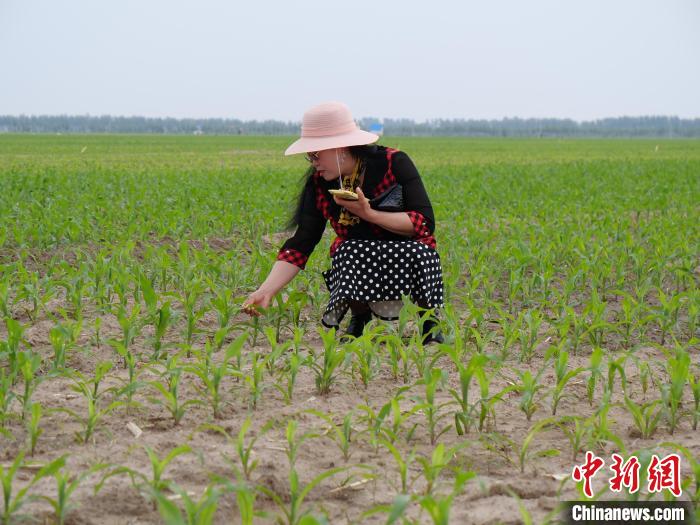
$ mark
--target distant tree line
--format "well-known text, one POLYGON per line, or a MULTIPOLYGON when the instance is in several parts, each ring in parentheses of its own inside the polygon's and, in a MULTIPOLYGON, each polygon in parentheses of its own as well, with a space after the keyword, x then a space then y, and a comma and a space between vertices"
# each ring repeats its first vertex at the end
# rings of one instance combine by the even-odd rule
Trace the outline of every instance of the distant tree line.
MULTIPOLYGON (((571 119, 504 118, 499 120, 469 119, 436 119, 420 122, 409 119, 387 119, 363 118, 358 122, 363 129, 368 129, 372 124, 382 123, 384 134, 390 136, 459 136, 482 137, 700 137, 700 118, 689 119, 667 116, 643 116, 639 117, 620 117, 578 122, 571 119)), ((100 116, 0 116, 0 132, 11 133, 135 133, 158 134, 257 135, 294 135, 299 133, 300 124, 296 122, 225 119, 220 118, 190 119, 100 116)))

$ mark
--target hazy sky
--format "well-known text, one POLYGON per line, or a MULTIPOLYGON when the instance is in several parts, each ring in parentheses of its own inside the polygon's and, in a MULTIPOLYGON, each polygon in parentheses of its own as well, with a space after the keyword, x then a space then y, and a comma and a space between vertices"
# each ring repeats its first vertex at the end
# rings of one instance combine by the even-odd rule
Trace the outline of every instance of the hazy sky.
POLYGON ((457 118, 564 117, 585 120, 611 116, 668 115, 700 117, 700 0, 592 0, 368 1, 338 2, 326 1, 122 0, 0 0, 0 114, 94 114, 299 120, 307 107, 325 100, 344 100, 357 117, 457 118))

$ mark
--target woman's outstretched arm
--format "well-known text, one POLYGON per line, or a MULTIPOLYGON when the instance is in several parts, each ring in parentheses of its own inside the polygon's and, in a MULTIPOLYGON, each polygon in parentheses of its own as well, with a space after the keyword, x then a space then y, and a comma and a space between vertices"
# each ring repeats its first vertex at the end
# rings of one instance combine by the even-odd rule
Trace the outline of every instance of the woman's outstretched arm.
POLYGON ((265 281, 261 284, 257 290, 250 294, 243 304, 243 310, 250 315, 260 315, 260 312, 254 307, 257 305, 263 308, 267 308, 276 294, 290 282, 299 272, 301 268, 293 264, 283 261, 276 261, 265 281))

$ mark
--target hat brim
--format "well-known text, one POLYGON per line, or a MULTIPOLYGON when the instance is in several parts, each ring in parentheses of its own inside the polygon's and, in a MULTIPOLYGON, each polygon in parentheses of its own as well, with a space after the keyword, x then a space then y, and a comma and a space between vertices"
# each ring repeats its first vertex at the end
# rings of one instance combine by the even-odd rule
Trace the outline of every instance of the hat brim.
POLYGON ((335 148, 364 145, 371 144, 379 139, 378 135, 358 129, 349 133, 339 135, 324 137, 303 137, 297 140, 286 149, 285 155, 291 155, 301 153, 312 152, 335 148))

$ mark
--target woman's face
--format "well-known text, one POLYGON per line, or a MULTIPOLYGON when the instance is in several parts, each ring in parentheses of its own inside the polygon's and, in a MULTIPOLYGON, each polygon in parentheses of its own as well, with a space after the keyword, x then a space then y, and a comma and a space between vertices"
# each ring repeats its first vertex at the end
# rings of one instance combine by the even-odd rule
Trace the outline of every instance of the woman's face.
POLYGON ((345 175, 351 174, 354 167, 354 160, 349 153, 348 148, 337 148, 333 149, 323 150, 316 152, 311 152, 306 155, 311 159, 311 163, 317 171, 326 181, 330 181, 338 179, 338 163, 340 166, 340 171, 345 175))

